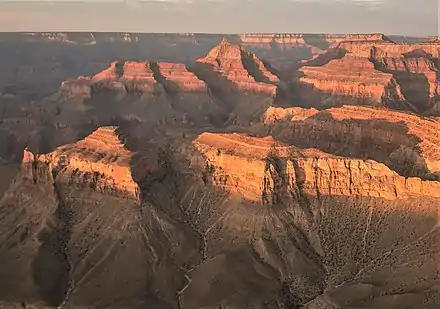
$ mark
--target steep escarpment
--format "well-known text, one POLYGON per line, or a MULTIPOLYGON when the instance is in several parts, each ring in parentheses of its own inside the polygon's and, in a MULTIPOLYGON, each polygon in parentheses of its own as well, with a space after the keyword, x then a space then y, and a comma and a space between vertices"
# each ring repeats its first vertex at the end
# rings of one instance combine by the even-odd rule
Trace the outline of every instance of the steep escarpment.
MULTIPOLYGON (((155 62, 115 61, 105 70, 88 78, 82 78, 64 83, 61 92, 61 97, 65 100, 79 99, 81 100, 88 99, 82 103, 93 108, 102 104, 106 100, 110 110, 119 109, 119 113, 112 112, 113 116, 126 114, 141 118, 152 124, 189 125, 189 126, 207 124, 221 125, 227 119, 228 107, 211 94, 208 85, 189 70, 184 64, 163 62, 155 62), (124 104, 119 103, 124 100, 124 104)), ((103 118, 102 113, 98 117, 103 118)))
MULTIPOLYGON (((404 304, 410 307, 419 302, 438 304, 434 290, 429 290, 435 276, 422 284, 416 283, 406 275, 405 262, 412 261, 421 266, 427 260, 427 265, 410 274, 415 277, 425 276, 438 260, 424 244, 430 243, 435 253, 440 249, 437 243, 438 227, 439 183, 399 176, 383 164, 370 160, 338 157, 315 149, 304 149, 281 143, 271 137, 257 138, 239 134, 216 134, 204 133, 194 141, 194 146, 204 155, 200 165, 205 166, 206 182, 225 189, 233 195, 242 197, 243 201, 230 210, 231 204, 222 203, 222 207, 227 209, 216 224, 217 229, 238 232, 238 239, 250 239, 252 250, 264 265, 279 274, 281 283, 275 295, 266 302, 277 308, 288 306, 310 308, 348 308, 376 303, 378 308, 390 306, 395 309, 404 304), (423 220, 426 229, 411 228, 411 232, 407 231, 401 219, 410 226, 417 226, 417 220, 423 220), (401 233, 407 234, 408 239, 400 243, 401 233), (424 206, 416 201, 420 199, 432 204, 424 206), (388 280, 386 285, 376 284, 382 280, 388 280)), ((236 282, 209 269, 210 260, 191 273, 192 283, 186 291, 185 298, 197 297, 207 291, 200 282, 202 274, 210 273, 221 281, 236 282)), ((234 308, 233 299, 223 303, 234 308)))
MULTIPOLYGON (((22 174, 9 189, 1 201, 0 274, 9 281, 0 290, 1 299, 10 303, 24 302, 34 305, 81 307, 138 308, 242 308, 243 304, 250 304, 256 308, 311 308, 318 303, 335 304, 343 309, 379 301, 378 308, 397 308, 404 302, 413 309, 421 302, 435 307, 437 300, 431 289, 436 279, 430 275, 438 260, 438 182, 402 177, 383 164, 372 160, 342 157, 318 150, 277 141, 278 137, 256 138, 241 134, 202 134, 193 141, 177 139, 166 145, 151 145, 144 154, 126 149, 132 138, 113 127, 103 127, 79 142, 61 147, 51 153, 41 156, 25 151, 22 174), (101 173, 95 178, 84 177, 92 171, 101 173), (407 263, 418 265, 408 274, 407 263), (386 295, 398 295, 390 300, 386 295)), ((298 121, 306 121, 315 110, 299 112, 298 121)), ((290 111, 284 115, 288 118, 296 112, 290 111)), ((316 136, 310 129, 310 137, 316 136)))
POLYGON ((196 64, 193 69, 195 73, 209 85, 213 93, 233 109, 232 110, 228 123, 247 125, 251 122, 256 120, 265 108, 272 105, 277 101, 278 87, 279 80, 262 61, 253 54, 244 50, 242 47, 229 43, 225 38, 221 43, 210 51, 206 57, 198 59, 196 64))
POLYGON ((418 112, 422 113, 433 107, 438 102, 438 73, 435 64, 437 60, 425 54, 404 55, 392 58, 388 57, 383 57, 377 49, 373 49, 372 58, 378 69, 393 74, 397 82, 401 87, 402 93, 409 102, 411 102, 418 112))
POLYGON ((270 130, 271 134, 279 140, 303 147, 309 147, 318 148, 324 151, 344 156, 362 158, 370 158, 387 165, 404 176, 415 176, 430 179, 438 179, 440 153, 439 144, 439 123, 435 119, 421 118, 417 115, 369 107, 351 106, 345 106, 340 108, 333 108, 325 111, 305 110, 299 108, 277 109, 269 109, 262 119, 269 126, 261 130, 270 130))
POLYGON ((207 158, 207 166, 213 170, 213 177, 215 184, 228 188, 252 200, 265 202, 278 200, 277 194, 289 193, 296 194, 336 196, 368 196, 389 199, 395 199, 422 196, 440 197, 440 182, 434 182, 422 181, 418 178, 404 178, 384 165, 372 160, 353 159, 340 157, 327 154, 315 149, 302 149, 277 142, 271 138, 253 138, 248 136, 235 134, 214 134, 204 133, 195 140, 195 145, 207 158))
MULTIPOLYGON (((26 150, 23 157, 22 172, 0 201, 1 218, 0 257, 2 264, 0 268, 2 290, 0 294, 2 301, 56 307, 108 306, 141 308, 145 306, 157 308, 178 308, 178 299, 175 293, 185 285, 184 267, 189 267, 198 261, 198 235, 189 228, 156 206, 138 191, 140 185, 133 178, 147 179, 143 176, 150 168, 134 158, 133 153, 126 149, 120 133, 113 127, 103 127, 77 143, 61 147, 49 154, 36 155, 26 150), (134 166, 138 166, 136 172, 131 173, 134 166), (161 280, 151 280, 160 276, 161 280), (11 230, 11 224, 17 227, 11 230)), ((162 203, 169 199, 162 194, 162 203)))
POLYGON ((391 74, 384 73, 375 69, 374 65, 368 59, 349 55, 346 55, 340 59, 334 59, 322 66, 305 66, 300 69, 300 76, 298 80, 298 90, 299 96, 298 101, 318 108, 322 108, 345 104, 383 106, 394 106, 404 109, 410 109, 413 107, 405 101, 400 88, 391 74))
POLYGON ((270 95, 275 95, 276 91, 276 86, 264 82, 266 81, 273 82, 279 81, 273 74, 269 72, 261 61, 252 54, 245 51, 240 46, 231 44, 224 38, 221 43, 210 51, 206 57, 197 60, 198 68, 201 75, 205 75, 213 84, 218 84, 220 88, 226 88, 225 90, 245 91, 253 93, 266 93, 270 95))
POLYGON ((88 136, 84 139, 74 144, 66 145, 60 147, 48 154, 37 155, 34 164, 38 164, 48 165, 51 173, 56 173, 57 179, 63 178, 65 182, 73 186, 86 187, 90 187, 107 194, 113 194, 133 197, 137 199, 138 193, 138 187, 131 175, 131 170, 130 166, 133 154, 125 148, 121 137, 116 127, 101 127, 88 136))
POLYGON ((324 53, 318 55, 303 63, 303 67, 300 67, 297 93, 299 97, 297 104, 307 104, 316 107, 321 103, 323 107, 344 104, 385 106, 395 109, 435 115, 438 102, 438 70, 437 66, 439 45, 434 42, 407 44, 398 44, 386 38, 376 40, 360 39, 344 40, 333 46, 324 53), (303 102, 309 97, 314 97, 313 102, 303 102), (303 84, 308 85, 309 91, 300 88, 303 84))
POLYGON ((391 58, 398 57, 404 54, 409 54, 413 52, 420 52, 428 54, 434 58, 438 58, 440 45, 438 42, 432 42, 409 44, 401 43, 403 44, 398 44, 391 42, 383 42, 349 41, 342 41, 338 47, 347 51, 348 52, 360 57, 369 58, 371 54, 373 46, 376 50, 376 54, 378 51, 382 56, 391 58))
MULTIPOLYGON (((302 70, 310 75, 309 83, 325 89, 317 95, 309 94, 313 108, 277 107, 284 85, 266 62, 240 47, 224 41, 194 66, 171 62, 116 60, 106 70, 63 83, 58 93, 32 104, 10 95, 0 96, 0 165, 21 159, 21 171, 4 174, 9 165, 0 167, 0 307, 71 308, 243 309, 330 308, 420 309, 440 307, 437 272, 440 261, 440 152, 439 117, 422 117, 414 113, 355 105, 364 104, 410 109, 411 105, 429 107, 434 100, 411 89, 410 74, 424 74, 434 83, 432 57, 409 54, 398 57, 363 58, 335 48, 309 62, 302 70)), ((254 49, 260 44, 272 54, 279 47, 325 48, 345 36, 295 35, 265 35, 247 37, 254 49)), ((127 48, 133 41, 141 51, 142 34, 98 34, 79 37, 47 34, 52 43, 63 42, 67 47, 114 39, 127 48)), ((168 55, 178 51, 169 42, 170 37, 189 48, 214 43, 209 35, 163 35, 157 35, 154 47, 168 55)), ((369 40, 369 44, 394 44, 382 35, 355 35, 351 40, 369 40)), ((284 92, 284 106, 299 105, 301 101, 291 101, 284 92)))

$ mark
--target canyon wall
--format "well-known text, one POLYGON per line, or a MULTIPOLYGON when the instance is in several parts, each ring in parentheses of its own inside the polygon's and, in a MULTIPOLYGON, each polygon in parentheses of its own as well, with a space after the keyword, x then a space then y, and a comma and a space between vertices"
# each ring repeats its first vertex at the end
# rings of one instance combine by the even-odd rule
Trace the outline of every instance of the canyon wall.
POLYGON ((383 106, 400 110, 407 110, 419 113, 434 114, 439 100, 438 84, 438 70, 439 46, 436 42, 416 43, 412 44, 402 43, 396 44, 385 36, 376 40, 344 40, 335 45, 325 53, 317 56, 308 61, 303 62, 303 66, 299 72, 299 100, 315 95, 314 102, 306 103, 315 107, 325 107, 345 104, 383 106), (301 90, 302 84, 309 85, 305 90, 301 90), (382 82, 387 78, 389 82, 382 82))
POLYGON ((300 108, 270 108, 261 119, 270 127, 270 131, 277 139, 297 146, 318 148, 324 151, 350 157, 367 158, 386 164, 401 175, 408 177, 420 177, 430 179, 438 179, 440 170, 439 127, 439 122, 433 118, 421 118, 417 115, 376 108, 355 106, 344 106, 323 111, 311 110, 304 110, 300 108))
POLYGON ((39 176, 34 173, 40 168, 47 168, 47 173, 55 177, 66 185, 90 188, 102 193, 119 196, 123 196, 138 199, 139 189, 132 177, 131 170, 132 158, 133 154, 125 148, 116 127, 103 127, 98 129, 84 139, 73 144, 62 146, 47 154, 34 154, 27 150, 24 151, 22 166, 25 170, 24 175, 31 179, 35 179, 39 176))
POLYGON ((302 103, 308 103, 314 107, 322 108, 345 104, 378 106, 390 104, 386 102, 398 102, 402 104, 404 108, 411 108, 411 104, 406 103, 399 86, 395 81, 392 74, 386 73, 376 70, 373 64, 368 59, 349 55, 345 55, 342 59, 335 59, 322 66, 305 66, 299 69, 300 77, 298 80, 300 96, 299 101, 302 103))
POLYGON ((206 157, 208 170, 211 169, 213 180, 215 184, 239 194, 256 202, 276 201, 278 195, 285 194, 319 196, 367 196, 388 199, 396 199, 415 198, 419 196, 440 197, 440 183, 433 181, 423 181, 419 178, 407 178, 400 176, 385 165, 372 160, 351 159, 331 155, 315 149, 301 149, 296 147, 284 145, 270 138, 255 138, 243 135, 233 134, 217 134, 203 133, 194 142, 195 147, 206 157))

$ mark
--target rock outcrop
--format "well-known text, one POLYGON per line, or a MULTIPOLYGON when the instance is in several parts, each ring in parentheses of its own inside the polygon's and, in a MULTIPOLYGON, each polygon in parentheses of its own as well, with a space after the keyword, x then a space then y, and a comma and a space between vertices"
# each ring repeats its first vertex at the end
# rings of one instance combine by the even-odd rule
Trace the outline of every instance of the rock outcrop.
POLYGON ((240 194, 254 201, 273 201, 277 199, 276 194, 291 194, 317 196, 367 196, 388 199, 398 199, 413 198, 420 196, 440 197, 440 182, 430 181, 423 181, 418 178, 407 178, 400 176, 385 165, 372 160, 352 159, 330 155, 316 149, 301 149, 283 144, 270 137, 266 138, 255 138, 248 136, 236 134, 218 134, 204 133, 195 140, 194 145, 206 158, 206 166, 212 177, 215 184, 240 194))
POLYGON ((35 171, 39 166, 47 166, 49 175, 50 174, 67 185, 90 188, 106 194, 119 195, 135 198, 138 198, 138 186, 132 178, 131 168, 133 153, 126 149, 117 128, 115 127, 101 127, 88 136, 84 139, 73 144, 62 146, 47 154, 33 154, 25 149, 22 163, 25 174, 28 178, 36 178, 35 171))
POLYGON ((378 54, 384 57, 388 57, 392 58, 399 57, 404 54, 410 54, 415 52, 420 53, 427 54, 434 58, 439 58, 440 46, 440 42, 431 42, 411 44, 398 44, 391 42, 382 42, 348 41, 342 41, 338 47, 354 55, 362 57, 367 58, 371 57, 373 53, 378 54))
POLYGON ((384 72, 391 73, 401 87, 402 93, 409 102, 415 107, 417 112, 422 113, 433 107, 439 99, 439 85, 437 76, 438 72, 434 62, 437 61, 426 55, 402 55, 399 57, 384 57, 374 49, 372 58, 375 63, 377 68, 384 72))
POLYGON ((395 81, 392 74, 386 73, 376 70, 373 64, 368 59, 347 55, 340 59, 335 59, 322 66, 305 66, 300 69, 300 77, 298 81, 300 95, 298 99, 299 101, 317 108, 322 108, 346 104, 361 105, 386 106, 393 104, 403 109, 413 108, 405 100, 401 92, 400 86, 395 81))
POLYGON ((438 64, 440 45, 435 42, 418 43, 410 44, 404 43, 398 44, 386 37, 376 39, 348 39, 331 46, 324 54, 316 55, 304 63, 299 75, 299 85, 304 81, 316 90, 302 95, 305 97, 317 95, 314 100, 317 107, 320 101, 333 106, 340 104, 381 105, 400 110, 405 110, 432 115, 439 98, 438 64), (327 96, 319 97, 320 89, 326 89, 327 96), (358 84, 347 85, 354 82, 358 84))
POLYGON ((421 118, 417 115, 375 108, 355 106, 343 106, 322 111, 294 108, 270 108, 261 119, 271 128, 272 134, 280 140, 295 145, 306 148, 318 148, 326 152, 333 153, 348 157, 369 158, 388 165, 394 170, 407 177, 415 176, 430 179, 439 179, 440 165, 440 143, 439 122, 433 118, 421 118))
POLYGON ((163 87, 156 79, 152 68, 153 64, 149 62, 121 61, 117 61, 112 63, 109 68, 95 75, 91 80, 91 85, 100 84, 113 90, 120 91, 135 91, 143 93, 157 94, 163 92, 163 87))
MULTIPOLYGON (((65 308, 243 309, 315 308, 439 308, 438 275, 434 270, 440 265, 440 118, 416 115, 439 107, 435 91, 436 58, 421 52, 404 53, 394 57, 379 52, 367 58, 336 47, 344 40, 360 40, 365 45, 396 45, 383 35, 327 35, 263 34, 242 36, 249 51, 224 41, 193 67, 186 66, 218 43, 221 36, 198 34, 121 34, 97 33, 69 34, 45 33, 26 36, 41 48, 35 49, 12 44, 19 34, 0 34, 2 45, 6 35, 13 38, 2 47, 31 52, 57 63, 57 49, 70 61, 69 76, 89 75, 62 84, 59 93, 38 102, 21 101, 19 96, 0 95, 0 307, 65 308), (308 90, 313 108, 290 107, 303 102, 290 100, 283 75, 280 81, 266 61, 271 58, 298 65, 298 59, 313 57, 314 52, 320 54, 302 68, 317 94, 308 90), (414 113, 354 105, 361 104, 411 109, 414 113), (19 154, 21 162, 21 178, 17 166, 10 165, 19 154), (346 103, 353 105, 320 109, 346 103), (122 61, 141 58, 153 61, 122 61), (43 48, 50 45, 50 54, 43 48)), ((32 65, 20 64, 22 73, 33 72, 32 65)), ((228 36, 231 42, 240 42, 240 36, 228 36)), ((1 67, 9 61, 1 58, 1 67)))
POLYGON ((253 54, 246 51, 238 45, 234 45, 223 39, 221 43, 210 51, 206 57, 197 60, 196 70, 207 82, 215 85, 219 88, 226 89, 230 91, 241 91, 253 93, 266 93, 275 96, 277 87, 273 83, 279 82, 278 78, 268 71, 264 64, 253 54))
POLYGON ((157 64, 158 70, 160 74, 164 79, 165 88, 171 91, 192 92, 196 92, 207 93, 208 89, 206 83, 198 78, 194 73, 189 71, 184 64, 179 63, 175 63, 159 62, 157 64))

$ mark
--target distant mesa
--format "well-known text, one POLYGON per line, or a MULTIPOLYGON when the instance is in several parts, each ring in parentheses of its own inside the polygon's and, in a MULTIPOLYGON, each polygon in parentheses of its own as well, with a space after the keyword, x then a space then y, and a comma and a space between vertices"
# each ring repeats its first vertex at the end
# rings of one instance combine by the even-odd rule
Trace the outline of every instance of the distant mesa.
POLYGON ((235 88, 241 91, 247 91, 256 93, 261 92, 275 95, 279 78, 270 72, 262 61, 254 54, 244 50, 241 46, 232 44, 228 40, 223 38, 219 45, 213 48, 205 57, 198 59, 195 69, 209 81, 221 88, 228 87, 235 88))

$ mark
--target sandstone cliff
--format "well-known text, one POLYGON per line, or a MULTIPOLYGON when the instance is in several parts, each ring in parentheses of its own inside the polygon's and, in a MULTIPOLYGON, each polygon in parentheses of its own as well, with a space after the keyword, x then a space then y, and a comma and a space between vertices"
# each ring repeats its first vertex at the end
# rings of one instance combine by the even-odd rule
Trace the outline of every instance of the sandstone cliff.
POLYGON ((431 181, 423 181, 418 178, 404 178, 384 165, 373 160, 351 159, 330 155, 315 149, 302 149, 280 143, 270 138, 255 138, 243 135, 233 134, 216 134, 204 133, 197 138, 194 143, 198 150, 206 157, 208 170, 210 169, 215 184, 242 195, 247 198, 257 202, 276 201, 283 194, 319 196, 366 196, 393 199, 413 198, 419 196, 440 197, 440 182, 431 181))
POLYGON ((439 57, 439 53, 440 43, 436 42, 431 42, 411 44, 406 44, 404 43, 398 44, 391 42, 386 42, 344 41, 339 44, 338 47, 347 51, 348 52, 361 57, 367 58, 371 57, 374 48, 376 54, 379 53, 384 57, 400 57, 404 54, 409 54, 413 52, 422 52, 428 54, 432 57, 437 58, 439 57))
MULTIPOLYGON (((345 39, 323 53, 303 62, 303 66, 300 70, 299 84, 305 81, 312 89, 301 97, 316 96, 314 100, 314 106, 323 101, 331 106, 341 104, 353 104, 384 105, 393 109, 408 110, 420 113, 432 114, 433 108, 438 102, 438 71, 437 66, 439 45, 434 42, 408 44, 404 43, 398 44, 385 37, 377 40, 345 39), (323 97, 319 97, 321 90, 325 88, 323 97), (389 83, 382 80, 389 79, 389 83)), ((299 93, 305 92, 300 89, 299 93)))
POLYGON ((217 84, 219 88, 224 88, 236 91, 244 91, 254 93, 266 93, 275 96, 277 87, 271 83, 278 81, 278 78, 268 71, 263 63, 253 54, 247 52, 238 45, 234 45, 223 39, 221 43, 210 51, 206 57, 198 59, 196 69, 203 76, 207 79, 208 83, 217 84))
POLYGON ((299 88, 299 101, 303 103, 308 103, 314 107, 320 108, 345 104, 361 105, 386 106, 392 104, 401 105, 401 108, 412 108, 412 106, 406 102, 401 92, 400 86, 396 82, 392 74, 384 73, 376 70, 373 64, 368 59, 347 55, 340 59, 334 59, 322 66, 305 66, 300 69, 299 88))
POLYGON ((84 139, 73 144, 61 146, 50 153, 46 154, 35 155, 25 149, 22 163, 24 171, 24 175, 31 179, 37 179, 38 175, 35 175, 35 170, 41 167, 47 166, 48 173, 61 182, 74 186, 91 188, 103 193, 127 196, 133 198, 137 198, 138 194, 138 187, 131 175, 131 162, 133 154, 125 148, 116 127, 103 127, 98 129, 84 139))
POLYGON ((372 58, 379 70, 393 74, 397 82, 401 87, 402 92, 405 97, 416 109, 420 113, 424 112, 432 107, 438 99, 439 93, 438 73, 435 64, 435 60, 428 56, 422 56, 418 55, 412 56, 403 56, 391 58, 389 57, 383 57, 380 53, 376 53, 374 49, 372 58))
POLYGON ((305 148, 311 147, 320 149, 324 151, 350 157, 370 158, 386 164, 404 176, 414 176, 431 179, 438 179, 440 169, 439 124, 438 120, 420 117, 416 115, 387 110, 368 107, 345 106, 324 111, 310 110, 304 110, 300 108, 273 108, 268 110, 262 119, 270 127, 270 131, 277 139, 305 148))

